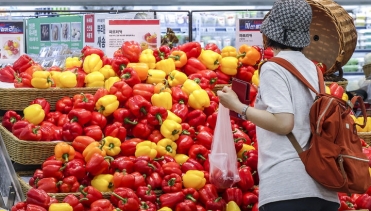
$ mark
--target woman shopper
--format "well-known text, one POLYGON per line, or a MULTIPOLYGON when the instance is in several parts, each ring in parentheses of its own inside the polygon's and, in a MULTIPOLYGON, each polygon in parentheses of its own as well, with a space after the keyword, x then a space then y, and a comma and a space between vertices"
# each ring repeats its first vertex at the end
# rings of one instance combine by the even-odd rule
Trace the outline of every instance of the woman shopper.
MULTIPOLYGON (((257 125, 257 137, 259 142, 258 155, 259 153, 258 171, 260 179, 259 188, 259 211, 337 211, 339 206, 337 193, 326 189, 311 178, 307 173, 301 160, 286 135, 292 131, 301 146, 305 151, 308 147, 308 140, 310 136, 309 111, 315 96, 308 88, 287 70, 274 62, 267 62, 261 67, 260 78, 260 84, 257 98, 255 104, 255 109, 241 103, 233 90, 229 87, 225 87, 217 93, 222 104, 229 109, 241 114, 257 125)), ((284 58, 297 68, 300 73, 319 91, 318 77, 315 65, 301 52, 310 42, 310 34, 309 29, 312 17, 311 6, 304 0, 278 0, 274 4, 270 13, 263 22, 260 29, 265 39, 265 47, 272 47, 277 57, 284 58)))

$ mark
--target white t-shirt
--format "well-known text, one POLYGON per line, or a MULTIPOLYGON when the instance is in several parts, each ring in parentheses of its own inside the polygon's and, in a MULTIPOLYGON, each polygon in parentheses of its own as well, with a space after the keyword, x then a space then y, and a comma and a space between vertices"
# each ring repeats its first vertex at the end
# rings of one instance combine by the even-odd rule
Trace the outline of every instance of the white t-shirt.
MULTIPOLYGON (((338 197, 336 192, 329 191, 316 182, 307 174, 303 164, 294 148, 286 136, 277 134, 257 127, 257 137, 259 142, 258 153, 258 171, 260 179, 259 190, 259 206, 272 202, 309 197, 317 197, 334 202, 338 202, 338 197)), ((255 105, 255 108, 267 111, 273 113, 290 113, 294 114, 294 126, 293 133, 303 149, 307 148, 308 139, 310 135, 309 114, 310 107, 312 106, 315 95, 311 91, 286 69, 275 63, 271 62, 267 62, 262 66, 260 76, 260 85, 255 105)), ((276 56, 286 59, 298 69, 303 75, 317 90, 319 89, 317 73, 315 65, 300 52, 296 51, 282 51, 276 56)))

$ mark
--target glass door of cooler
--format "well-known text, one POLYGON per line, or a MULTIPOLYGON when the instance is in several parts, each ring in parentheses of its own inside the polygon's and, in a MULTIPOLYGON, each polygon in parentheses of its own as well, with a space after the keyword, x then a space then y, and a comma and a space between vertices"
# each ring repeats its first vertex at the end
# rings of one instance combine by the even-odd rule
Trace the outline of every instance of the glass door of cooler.
POLYGON ((184 11, 176 10, 172 11, 168 10, 170 11, 157 11, 155 12, 156 18, 160 20, 161 30, 161 35, 162 39, 163 37, 167 33, 167 29, 170 28, 175 34, 178 39, 178 43, 174 45, 178 45, 183 44, 190 41, 190 19, 189 21, 190 12, 188 11, 184 11))
POLYGON ((269 11, 238 10, 224 11, 213 11, 202 10, 198 11, 192 11, 192 41, 197 41, 201 43, 201 47, 209 43, 216 43, 221 50, 224 47, 229 45, 237 47, 236 44, 236 21, 241 18, 264 18, 264 15, 269 11))

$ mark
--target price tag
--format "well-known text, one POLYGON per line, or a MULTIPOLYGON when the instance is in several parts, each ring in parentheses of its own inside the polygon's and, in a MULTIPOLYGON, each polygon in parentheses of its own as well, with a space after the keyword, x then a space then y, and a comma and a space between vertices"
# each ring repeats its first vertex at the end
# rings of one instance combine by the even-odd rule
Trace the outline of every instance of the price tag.
POLYGON ((200 28, 201 33, 202 32, 206 32, 206 28, 200 28))
POLYGON ((215 27, 208 27, 207 30, 207 32, 215 32, 215 27))
POLYGON ((234 32, 235 31, 234 27, 227 27, 226 30, 226 32, 234 32))

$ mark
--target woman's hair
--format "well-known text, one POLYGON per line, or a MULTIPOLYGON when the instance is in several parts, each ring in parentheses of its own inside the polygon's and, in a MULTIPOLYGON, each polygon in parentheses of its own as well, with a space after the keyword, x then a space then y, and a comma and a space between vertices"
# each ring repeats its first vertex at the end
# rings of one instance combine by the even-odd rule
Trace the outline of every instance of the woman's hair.
POLYGON ((295 51, 302 51, 303 49, 304 48, 293 47, 287 46, 283 44, 277 42, 273 40, 272 40, 263 34, 264 49, 265 48, 270 47, 274 49, 289 49, 295 51))

